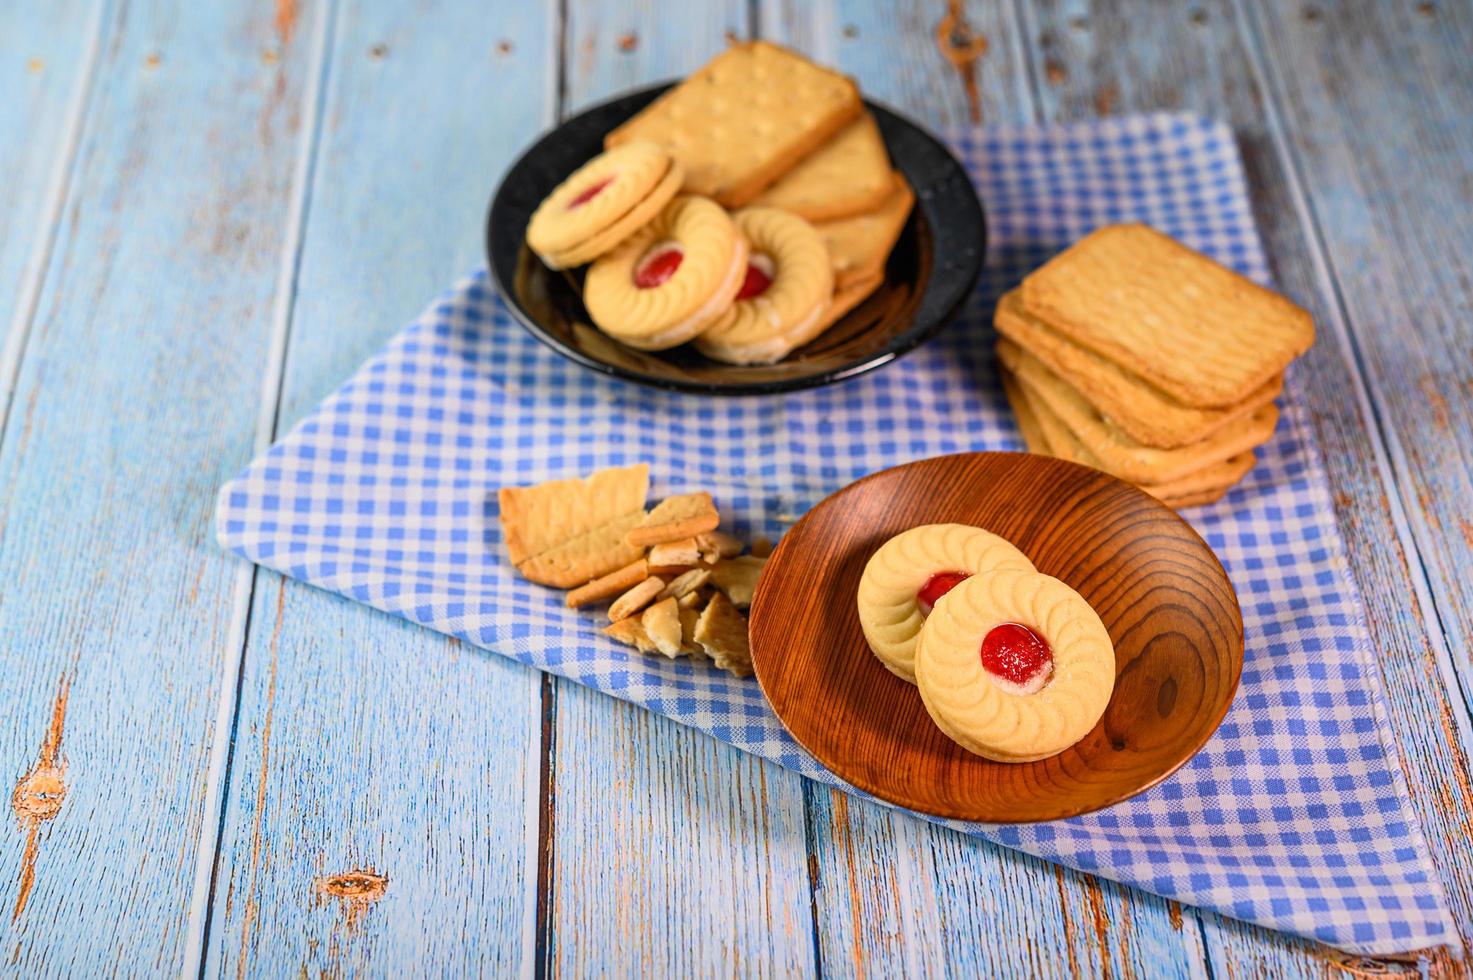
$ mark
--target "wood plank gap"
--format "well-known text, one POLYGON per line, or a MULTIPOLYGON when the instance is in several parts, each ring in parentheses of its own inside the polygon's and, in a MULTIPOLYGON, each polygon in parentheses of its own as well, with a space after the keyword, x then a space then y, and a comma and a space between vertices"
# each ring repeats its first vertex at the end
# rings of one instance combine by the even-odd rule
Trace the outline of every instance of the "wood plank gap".
MULTIPOLYGON (((539 980, 552 973, 552 958, 555 946, 555 918, 552 913, 554 883, 556 722, 558 679, 543 673, 540 687, 540 743, 535 822, 528 821, 535 857, 533 928, 531 955, 531 974, 539 980)), ((557 125, 568 115, 569 86, 567 80, 569 0, 557 0, 554 27, 549 31, 550 109, 549 125, 557 125)), ((524 962, 523 975, 528 972, 524 962)))
POLYGON ((1383 400, 1349 324, 1350 315, 1338 274, 1333 270, 1322 228, 1308 195, 1301 165, 1289 142, 1281 108, 1283 85, 1264 55, 1260 28, 1242 0, 1232 0, 1250 70, 1264 98, 1265 127, 1284 168, 1288 195, 1305 231, 1311 265, 1327 303, 1328 317, 1353 382, 1353 393, 1369 433, 1373 459, 1388 499, 1388 508, 1403 551, 1408 557, 1408 575, 1426 624, 1435 621, 1437 630, 1426 630, 1446 690, 1458 693, 1462 709, 1454 719, 1465 750, 1473 754, 1473 700, 1453 669, 1449 634, 1418 538, 1431 536, 1425 525, 1416 526, 1406 495, 1412 492, 1397 475, 1409 468, 1399 439, 1384 417, 1383 400))
POLYGON ((553 972, 551 960, 554 952, 555 919, 551 912, 554 900, 552 871, 555 859, 555 764, 557 686, 552 675, 542 674, 541 744, 542 748, 539 776, 539 797, 541 804, 538 810, 537 832, 536 895, 536 940, 534 970, 537 980, 541 980, 553 972))
MULTIPOLYGON (((206 776, 206 792, 186 934, 185 957, 180 975, 190 979, 203 976, 212 918, 226 805, 225 789, 229 779, 239 715, 240 690, 251 626, 251 612, 261 569, 244 562, 233 586, 232 616, 224 647, 235 656, 222 664, 213 741, 206 776)), ((263 377, 253 454, 264 452, 274 439, 279 421, 284 374, 306 222, 309 211, 328 75, 331 69, 331 49, 336 19, 336 0, 322 0, 314 26, 314 47, 310 72, 311 81, 303 99, 305 124, 293 175, 292 194, 283 241, 267 359, 263 377)))
POLYGON ((1039 76, 1039 66, 1032 53, 1032 47, 1026 40, 1034 28, 1030 23, 1022 0, 1011 0, 1005 7, 1011 22, 1011 41, 1016 62, 1024 67, 1024 88, 1030 104, 1030 116, 1036 122, 1041 122, 1044 103, 1042 82, 1039 76))
POLYGON ((552 74, 552 123, 559 123, 566 118, 568 111, 568 82, 567 75, 568 53, 567 26, 569 22, 568 0, 558 0, 553 30, 549 32, 551 52, 547 60, 552 74))
POLYGON ((818 891, 820 886, 820 870, 821 862, 815 845, 816 833, 813 823, 815 812, 812 796, 817 786, 812 781, 804 779, 802 793, 804 812, 804 827, 805 849, 810 900, 810 931, 814 971, 814 976, 821 979, 824 975, 821 937, 819 931, 818 891))
POLYGON ((93 98, 104 33, 109 26, 115 26, 111 0, 100 0, 95 7, 88 35, 89 39, 65 126, 65 137, 47 189, 38 227, 38 238, 23 277, 20 291, 11 322, 0 347, 0 446, 4 440, 20 368, 51 262, 64 207, 77 167, 81 136, 93 98))

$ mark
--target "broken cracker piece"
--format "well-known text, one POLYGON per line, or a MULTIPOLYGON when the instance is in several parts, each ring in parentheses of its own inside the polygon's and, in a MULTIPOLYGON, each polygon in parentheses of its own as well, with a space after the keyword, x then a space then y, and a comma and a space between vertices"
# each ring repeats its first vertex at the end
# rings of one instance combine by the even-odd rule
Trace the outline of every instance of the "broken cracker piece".
POLYGON ((637 649, 643 653, 655 653, 659 652, 638 617, 631 617, 613 623, 604 628, 603 632, 614 640, 637 649))
POLYGON ((750 606, 757 583, 767 560, 750 556, 743 556, 718 563, 712 569, 711 583, 719 590, 737 607, 746 608, 750 606))
POLYGON ((678 597, 677 601, 682 608, 686 608, 699 611, 698 610, 702 608, 705 600, 702 589, 699 588, 688 592, 685 595, 678 597))
POLYGON ((758 537, 751 545, 750 553, 752 557, 761 558, 765 558, 769 557, 774 549, 773 541, 765 537, 758 537))
POLYGON ((699 620, 700 613, 694 608, 681 604, 677 599, 677 611, 681 629, 681 637, 682 649, 694 659, 708 659, 705 652, 695 638, 695 630, 699 620))
POLYGON ((632 616, 647 606, 665 587, 665 581, 658 577, 650 577, 625 592, 611 604, 608 613, 610 620, 616 622, 632 616))
POLYGON ((677 601, 673 597, 664 599, 645 609, 640 619, 642 626, 659 652, 672 660, 685 652, 682 645, 682 630, 677 601))
POLYGON ((581 585, 629 564, 640 556, 642 549, 628 544, 625 540, 628 531, 639 523, 643 516, 643 510, 635 510, 523 561, 516 566, 519 573, 529 581, 561 588, 569 588, 581 585))
POLYGON ((718 667, 726 670, 738 677, 748 677, 753 673, 746 619, 726 597, 717 593, 700 615, 694 630, 694 638, 718 667))
POLYGON ((715 529, 720 519, 709 492, 699 492, 666 498, 649 513, 640 524, 630 531, 626 540, 632 546, 646 547, 680 540, 715 529))
POLYGON ((630 512, 643 510, 648 490, 648 465, 641 463, 633 466, 600 470, 582 478, 554 480, 527 487, 503 487, 498 492, 499 518, 510 563, 519 566, 529 559, 591 532, 630 512))
POLYGON ((743 549, 742 541, 734 536, 718 530, 712 530, 696 536, 695 543, 698 549, 706 556, 708 561, 714 563, 716 559, 732 558, 740 555, 743 549))
POLYGON ((648 564, 645 559, 640 558, 631 563, 592 581, 569 592, 566 597, 566 605, 571 609, 615 598, 649 577, 648 564))
POLYGON ((711 570, 704 568, 694 568, 678 576, 667 585, 658 598, 663 599, 669 597, 680 599, 691 593, 695 592, 708 583, 711 577, 711 570))
POLYGON ((694 537, 691 537, 656 545, 650 549, 648 557, 650 566, 673 567, 688 567, 698 564, 701 560, 701 552, 694 537))

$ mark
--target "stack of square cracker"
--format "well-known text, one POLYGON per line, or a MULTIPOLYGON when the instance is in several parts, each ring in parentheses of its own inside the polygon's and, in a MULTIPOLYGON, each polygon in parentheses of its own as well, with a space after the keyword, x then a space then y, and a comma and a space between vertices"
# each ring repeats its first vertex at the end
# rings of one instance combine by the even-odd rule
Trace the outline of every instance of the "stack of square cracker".
POLYGON ((1175 508, 1213 502, 1251 470, 1256 460, 1254 450, 1272 435, 1279 415, 1274 401, 1281 389, 1284 368, 1313 344, 1314 328, 1308 313, 1284 297, 1255 284, 1143 224, 1108 226, 1091 233, 1025 278, 1021 286, 1003 296, 994 315, 1004 386, 1029 450, 1092 466, 1134 483, 1175 508))
POLYGON ((708 660, 741 678, 752 674, 746 619, 741 610, 748 608, 772 545, 760 539, 745 556, 742 541, 717 529, 721 519, 708 492, 668 497, 647 513, 648 464, 602 470, 583 478, 556 480, 528 487, 501 488, 498 495, 501 523, 508 556, 524 579, 569 590, 566 606, 574 608, 609 602, 606 635, 646 653, 708 660))
POLYGON ((834 263, 834 299, 823 319, 830 325, 865 299, 882 283, 884 266, 913 206, 915 195, 889 159, 878 125, 866 110, 854 81, 769 41, 736 43, 605 137, 606 148, 640 138, 661 145, 685 170, 684 192, 709 196, 730 210, 749 205, 782 208, 811 222, 823 237, 834 263))

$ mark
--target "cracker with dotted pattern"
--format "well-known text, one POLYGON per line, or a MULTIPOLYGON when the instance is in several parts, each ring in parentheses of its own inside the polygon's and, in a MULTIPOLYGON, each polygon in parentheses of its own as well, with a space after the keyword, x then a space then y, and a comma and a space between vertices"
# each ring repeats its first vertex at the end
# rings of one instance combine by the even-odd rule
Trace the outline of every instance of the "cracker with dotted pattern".
POLYGON ((815 151, 801 161, 758 196, 756 205, 780 208, 813 222, 833 220, 872 210, 880 205, 892 191, 891 163, 878 126, 871 115, 863 113, 815 151))
POLYGON ((614 147, 635 139, 648 139, 664 147, 685 169, 685 190, 713 198, 728 208, 743 206, 862 112, 862 101, 852 79, 816 65, 794 52, 769 42, 753 41, 733 45, 604 138, 606 147, 614 147))
POLYGON ((1288 299, 1245 278, 1143 223, 1100 227, 1023 279, 1022 296, 1026 309, 1072 341, 1137 374, 1186 406, 1217 409, 1242 403, 1312 345, 1315 329, 1308 313, 1288 299))

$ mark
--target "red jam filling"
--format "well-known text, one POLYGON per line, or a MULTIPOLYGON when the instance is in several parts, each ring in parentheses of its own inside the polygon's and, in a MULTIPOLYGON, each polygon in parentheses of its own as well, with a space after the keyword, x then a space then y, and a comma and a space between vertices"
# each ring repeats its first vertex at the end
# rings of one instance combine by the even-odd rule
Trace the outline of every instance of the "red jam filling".
POLYGON ((745 276, 741 287, 736 296, 736 300, 744 300, 760 296, 771 286, 773 279, 772 272, 754 261, 750 261, 747 266, 745 276))
POLYGON ((637 287, 643 289, 653 288, 661 285, 673 277, 683 260, 683 253, 680 249, 669 248, 646 258, 637 268, 634 275, 634 282, 637 287))
POLYGON ((565 210, 572 211, 589 202, 616 179, 612 176, 590 186, 578 194, 568 204, 565 210))
POLYGON ((991 629, 983 639, 980 653, 982 665, 991 674, 1020 686, 1026 686, 1043 672, 1051 670, 1052 654, 1046 641, 1027 626, 1015 623, 1005 623, 991 629))
POLYGON ((917 603, 923 614, 928 616, 939 599, 960 583, 970 577, 970 573, 947 571, 933 574, 917 593, 917 603))

